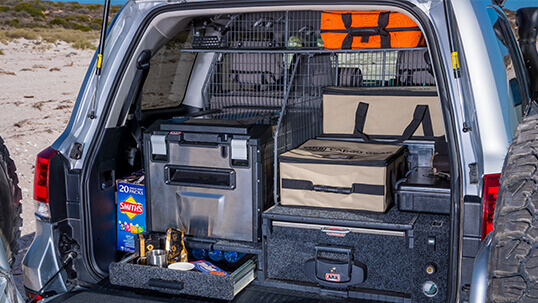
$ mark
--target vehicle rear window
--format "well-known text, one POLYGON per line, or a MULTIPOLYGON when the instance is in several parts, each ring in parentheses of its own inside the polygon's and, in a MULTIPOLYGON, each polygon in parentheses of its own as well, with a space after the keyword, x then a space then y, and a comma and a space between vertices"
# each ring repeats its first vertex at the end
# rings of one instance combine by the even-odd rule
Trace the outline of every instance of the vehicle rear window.
POLYGON ((142 92, 142 110, 162 108, 175 107, 181 104, 184 98, 190 76, 196 57, 196 53, 180 52, 184 48, 189 48, 191 43, 190 31, 182 31, 169 41, 152 58, 150 64, 151 67, 142 92))

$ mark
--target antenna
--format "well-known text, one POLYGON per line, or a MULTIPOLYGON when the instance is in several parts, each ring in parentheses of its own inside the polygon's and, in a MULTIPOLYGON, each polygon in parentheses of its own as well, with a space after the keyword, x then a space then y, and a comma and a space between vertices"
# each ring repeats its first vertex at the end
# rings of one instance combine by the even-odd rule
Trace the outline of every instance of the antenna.
POLYGON ((96 68, 95 72, 97 77, 95 90, 90 113, 87 118, 94 119, 96 118, 95 112, 96 108, 96 101, 99 82, 101 73, 103 58, 104 49, 106 37, 106 32, 108 23, 108 19, 110 4, 110 0, 105 0, 100 37, 100 42, 99 42, 97 58, 96 68))

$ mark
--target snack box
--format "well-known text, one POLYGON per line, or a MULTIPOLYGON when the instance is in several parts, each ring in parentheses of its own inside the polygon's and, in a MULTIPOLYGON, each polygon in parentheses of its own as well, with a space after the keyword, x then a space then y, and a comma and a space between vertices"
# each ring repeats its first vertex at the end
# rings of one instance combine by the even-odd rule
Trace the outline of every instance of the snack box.
POLYGON ((213 264, 209 262, 204 260, 200 260, 200 261, 191 262, 196 267, 194 268, 203 273, 207 273, 211 274, 222 275, 226 276, 229 275, 228 273, 219 268, 213 264))
POLYGON ((117 189, 116 193, 117 215, 117 249, 126 252, 135 252, 135 242, 134 237, 135 235, 146 231, 146 205, 144 179, 144 171, 141 170, 116 181, 117 189))

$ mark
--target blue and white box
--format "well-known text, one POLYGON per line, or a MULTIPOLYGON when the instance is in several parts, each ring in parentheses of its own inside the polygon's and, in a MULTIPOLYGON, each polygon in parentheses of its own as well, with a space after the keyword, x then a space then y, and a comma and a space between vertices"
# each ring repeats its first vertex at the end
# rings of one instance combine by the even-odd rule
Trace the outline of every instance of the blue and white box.
POLYGON ((146 231, 146 204, 144 180, 144 171, 142 170, 116 181, 117 191, 116 197, 117 205, 117 249, 126 252, 135 252, 135 242, 134 237, 135 235, 146 231))

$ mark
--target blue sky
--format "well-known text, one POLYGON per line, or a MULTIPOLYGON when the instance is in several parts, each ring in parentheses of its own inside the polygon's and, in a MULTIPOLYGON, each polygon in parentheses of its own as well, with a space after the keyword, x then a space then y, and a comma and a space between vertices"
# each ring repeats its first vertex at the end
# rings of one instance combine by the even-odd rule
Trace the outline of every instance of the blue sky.
POLYGON ((534 7, 538 6, 538 1, 534 0, 507 0, 505 3, 504 8, 515 11, 519 8, 526 7, 534 7))

